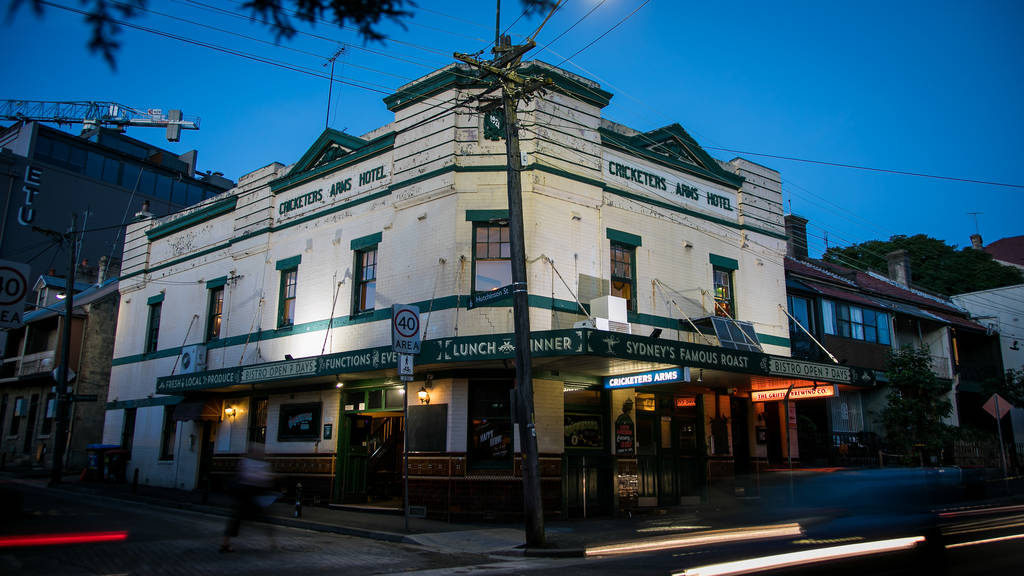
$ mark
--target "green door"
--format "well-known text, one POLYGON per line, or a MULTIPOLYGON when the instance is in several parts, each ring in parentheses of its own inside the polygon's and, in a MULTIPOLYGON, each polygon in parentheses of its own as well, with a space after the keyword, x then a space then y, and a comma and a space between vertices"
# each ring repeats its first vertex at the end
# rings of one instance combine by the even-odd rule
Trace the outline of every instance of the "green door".
POLYGON ((369 458, 369 439, 372 422, 372 417, 359 415, 348 415, 346 418, 347 432, 344 439, 344 447, 343 493, 342 502, 367 502, 367 466, 369 458))

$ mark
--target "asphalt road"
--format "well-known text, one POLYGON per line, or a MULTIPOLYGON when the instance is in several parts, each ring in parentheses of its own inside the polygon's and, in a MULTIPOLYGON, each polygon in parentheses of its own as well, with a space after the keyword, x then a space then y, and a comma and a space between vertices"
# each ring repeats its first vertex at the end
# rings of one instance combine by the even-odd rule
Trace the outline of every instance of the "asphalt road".
POLYGON ((0 546, 0 574, 81 576, 90 575, 188 575, 223 574, 270 575, 335 573, 354 574, 381 574, 427 569, 451 570, 459 566, 486 563, 488 559, 479 555, 433 551, 419 547, 269 525, 243 524, 240 536, 233 541, 234 553, 218 553, 226 520, 222 517, 103 498, 93 498, 79 494, 22 485, 18 487, 24 495, 24 514, 0 521, 0 538, 17 536, 125 532, 127 537, 122 541, 26 546, 0 546))
POLYGON ((940 515, 846 511, 833 517, 810 518, 802 522, 803 535, 741 544, 672 549, 646 553, 575 558, 539 558, 466 553, 267 525, 244 525, 241 536, 234 541, 235 553, 221 554, 218 549, 226 519, 222 517, 26 485, 17 486, 25 496, 24 514, 0 519, 0 542, 9 537, 48 534, 125 533, 123 541, 33 546, 0 546, 0 574, 49 575, 113 575, 298 574, 305 576, 322 573, 371 574, 407 573, 420 576, 528 574, 532 575, 605 574, 620 576, 656 574, 708 574, 707 567, 746 559, 760 568, 759 574, 811 574, 848 575, 933 574, 970 575, 1017 574, 1024 565, 1024 505, 965 509, 940 515), (925 538, 901 550, 818 562, 809 557, 773 570, 768 564, 780 555, 798 552, 813 555, 843 547, 916 536, 925 538))

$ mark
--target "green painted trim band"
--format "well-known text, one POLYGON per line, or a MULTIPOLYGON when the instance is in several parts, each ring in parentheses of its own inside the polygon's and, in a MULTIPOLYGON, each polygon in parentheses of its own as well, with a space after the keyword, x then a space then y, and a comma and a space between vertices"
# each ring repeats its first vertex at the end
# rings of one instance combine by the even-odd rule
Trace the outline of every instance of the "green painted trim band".
POLYGON ((287 270, 293 269, 298 267, 301 262, 301 254, 294 256, 277 261, 274 268, 278 271, 287 270))
POLYGON ((235 239, 188 256, 157 265, 151 268, 145 269, 125 275, 120 278, 122 281, 137 276, 154 272, 216 252, 230 247, 235 241, 235 239))
POLYGON ((216 278, 211 280, 206 283, 207 290, 221 287, 226 285, 227 277, 223 275, 222 277, 216 278))
POLYGON ((237 202, 237 196, 231 196, 177 219, 159 225, 145 232, 150 241, 152 241, 196 225, 233 210, 237 202))
POLYGON ((364 249, 381 243, 382 239, 382 232, 379 232, 372 234, 351 240, 350 249, 354 251, 364 249))
POLYGON ((488 222, 500 220, 508 220, 509 216, 509 211, 506 209, 490 209, 486 210, 465 210, 465 219, 469 222, 488 222))
POLYGON ((642 246, 642 240, 640 236, 626 232, 617 230, 610 228, 606 228, 606 238, 614 242, 634 247, 642 246))
POLYGON ((709 256, 709 260, 712 265, 730 270, 739 270, 738 261, 735 259, 721 256, 711 253, 709 256))
POLYGON ((147 305, 151 305, 163 302, 166 294, 162 292, 158 294, 153 296, 152 296, 147 299, 147 305))
MULTIPOLYGON (((207 350, 255 343, 298 334, 304 334, 324 330, 330 325, 331 329, 391 319, 391 307, 357 315, 340 316, 331 320, 325 319, 292 326, 278 330, 260 330, 255 333, 232 336, 207 342, 207 350)), ((456 308, 467 309, 471 297, 467 295, 451 295, 428 300, 410 303, 419 308, 422 313, 439 312, 456 308)), ((583 315, 575 301, 556 299, 546 296, 531 294, 528 298, 529 308, 579 314, 583 315)), ((639 313, 630 313, 629 320, 633 323, 676 330, 680 329, 680 319, 639 313)), ((171 357, 180 354, 181 346, 148 354, 139 354, 112 359, 112 366, 125 365, 162 357, 171 357)), ((789 347, 789 339, 766 334, 756 333, 759 342, 789 347)), ((509 307, 507 301, 504 306, 509 307)))
POLYGON ((184 396, 160 396, 162 397, 132 399, 134 400, 114 401, 108 402, 104 405, 106 410, 110 410, 158 406, 175 405, 184 401, 184 396))
POLYGON ((765 334, 755 333, 757 338, 760 343, 765 344, 789 348, 791 344, 790 339, 778 336, 765 334))

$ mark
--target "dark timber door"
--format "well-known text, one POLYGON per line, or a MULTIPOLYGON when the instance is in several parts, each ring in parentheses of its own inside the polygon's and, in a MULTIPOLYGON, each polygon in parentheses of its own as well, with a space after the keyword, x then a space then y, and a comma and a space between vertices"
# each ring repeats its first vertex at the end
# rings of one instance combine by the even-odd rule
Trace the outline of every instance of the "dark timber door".
POLYGON ((344 491, 343 502, 365 502, 367 498, 367 466, 370 454, 369 442, 372 423, 372 416, 348 415, 346 419, 348 426, 346 447, 346 460, 344 468, 344 491))

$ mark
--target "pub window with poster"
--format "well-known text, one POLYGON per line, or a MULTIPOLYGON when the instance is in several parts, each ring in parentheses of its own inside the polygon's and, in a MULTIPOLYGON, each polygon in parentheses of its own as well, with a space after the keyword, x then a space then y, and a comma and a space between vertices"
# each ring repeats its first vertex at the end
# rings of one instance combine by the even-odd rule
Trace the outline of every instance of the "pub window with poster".
POLYGON ((469 468, 480 469, 492 469, 511 468, 513 461, 513 443, 510 399, 511 383, 499 382, 471 382, 469 389, 469 405, 470 411, 468 457, 469 468))
POLYGON ((322 403, 307 403, 303 404, 281 404, 278 431, 278 440, 282 441, 299 440, 316 440, 320 438, 320 432, 322 403))

